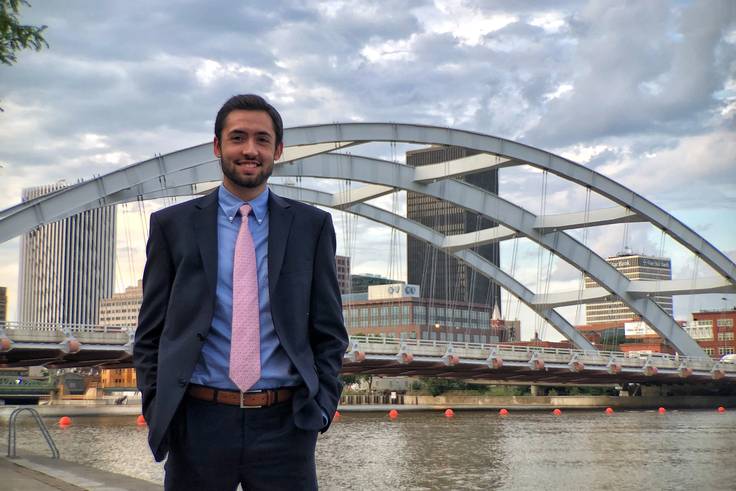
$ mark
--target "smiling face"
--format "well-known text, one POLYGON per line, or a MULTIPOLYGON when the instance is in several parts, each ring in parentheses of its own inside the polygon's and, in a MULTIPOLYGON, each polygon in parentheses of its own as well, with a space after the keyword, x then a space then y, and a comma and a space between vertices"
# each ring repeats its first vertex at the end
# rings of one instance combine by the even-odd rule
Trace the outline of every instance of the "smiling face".
POLYGON ((214 137, 214 155, 220 158, 223 175, 223 184, 227 190, 244 200, 249 201, 259 195, 265 189, 267 181, 273 170, 274 161, 280 158, 283 147, 282 143, 276 144, 276 138, 272 121, 267 112, 260 110, 233 110, 226 117, 221 134, 221 138, 214 137))

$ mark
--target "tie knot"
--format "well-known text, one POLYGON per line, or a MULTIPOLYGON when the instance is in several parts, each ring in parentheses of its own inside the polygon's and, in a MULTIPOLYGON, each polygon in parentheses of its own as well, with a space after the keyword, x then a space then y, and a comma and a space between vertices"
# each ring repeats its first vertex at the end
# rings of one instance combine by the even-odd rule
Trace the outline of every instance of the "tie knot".
POLYGON ((252 209, 251 205, 247 204, 242 205, 239 210, 242 218, 245 219, 249 214, 252 209))

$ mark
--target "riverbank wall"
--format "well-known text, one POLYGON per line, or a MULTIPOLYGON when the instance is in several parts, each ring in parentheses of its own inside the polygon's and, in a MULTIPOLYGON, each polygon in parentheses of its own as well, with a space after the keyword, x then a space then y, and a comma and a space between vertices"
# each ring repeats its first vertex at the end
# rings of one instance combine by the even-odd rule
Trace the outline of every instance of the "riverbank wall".
MULTIPOLYGON (((671 409, 714 409, 720 406, 730 409, 736 409, 736 396, 647 396, 627 397, 605 396, 488 396, 447 394, 438 396, 422 395, 404 395, 402 404, 341 404, 338 409, 342 412, 384 412, 393 408, 405 411, 432 411, 450 408, 457 410, 486 410, 511 409, 532 411, 536 410, 567 409, 592 410, 609 407, 621 410, 655 410, 660 407, 671 409)), ((69 404, 63 405, 17 406, 0 406, 0 422, 6 423, 14 409, 18 407, 32 407, 43 417, 80 416, 126 416, 133 417, 142 413, 140 404, 118 405, 101 404, 97 405, 86 404, 77 406, 69 404)))
POLYGON ((548 410, 554 408, 581 409, 599 409, 609 407, 616 409, 628 409, 632 410, 655 409, 662 407, 677 409, 714 409, 721 405, 727 408, 736 408, 736 397, 732 396, 649 396, 627 397, 605 396, 488 396, 466 395, 442 395, 438 396, 420 395, 405 395, 403 404, 409 406, 415 405, 438 410, 447 408, 460 409, 497 409, 548 410))

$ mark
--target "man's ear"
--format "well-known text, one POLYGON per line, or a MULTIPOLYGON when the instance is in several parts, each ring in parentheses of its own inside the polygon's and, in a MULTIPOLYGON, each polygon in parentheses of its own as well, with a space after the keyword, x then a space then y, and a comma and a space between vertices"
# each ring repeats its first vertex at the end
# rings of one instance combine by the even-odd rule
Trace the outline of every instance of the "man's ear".
POLYGON ((219 158, 221 157, 221 154, 220 143, 217 137, 218 136, 215 136, 213 142, 213 151, 215 156, 219 158))
POLYGON ((274 161, 276 161, 280 159, 283 151, 283 141, 276 146, 276 147, 274 155, 274 161))

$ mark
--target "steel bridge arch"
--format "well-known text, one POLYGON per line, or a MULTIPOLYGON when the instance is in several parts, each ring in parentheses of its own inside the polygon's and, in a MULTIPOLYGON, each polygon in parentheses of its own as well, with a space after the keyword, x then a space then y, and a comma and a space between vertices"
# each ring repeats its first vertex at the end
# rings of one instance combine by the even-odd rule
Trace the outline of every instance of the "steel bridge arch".
MULTIPOLYGON (((538 304, 536 295, 522 284, 495 265, 470 249, 463 249, 448 252, 481 274, 498 283, 532 309, 579 349, 592 352, 598 351, 595 347, 552 307, 538 304)), ((354 202, 338 208, 342 211, 369 219, 378 223, 394 228, 441 249, 447 237, 441 233, 407 218, 362 202, 354 202)), ((162 190, 150 185, 117 193, 107 198, 108 205, 130 202, 140 199, 152 199, 177 196, 186 196, 210 192, 212 188, 194 189, 195 181, 184 185, 179 178, 179 186, 162 190)), ((272 183, 268 185, 279 195, 316 205, 336 209, 333 194, 317 190, 272 183)), ((94 207, 94 205, 78 209, 77 213, 94 207)))
MULTIPOLYGON (((584 185, 644 216, 657 226, 667 223, 674 238, 700 256, 698 246, 702 248, 702 257, 732 284, 734 264, 699 236, 678 221, 628 189, 584 167, 538 149, 492 136, 438 127, 381 123, 349 123, 286 129, 286 140, 291 144, 281 159, 294 164, 277 166, 275 175, 307 175, 358 180, 381 184, 390 189, 398 183, 390 178, 399 178, 401 189, 410 189, 453 202, 504 223, 559 255, 593 277, 619 297, 683 353, 692 356, 703 356, 702 350, 678 325, 651 300, 644 298, 634 298, 626 292, 629 280, 584 246, 558 230, 549 232, 537 223, 533 214, 469 185, 451 180, 431 181, 451 176, 448 171, 427 175, 427 169, 417 169, 372 159, 335 154, 325 155, 320 153, 372 141, 394 141, 458 145, 509 158, 502 161, 473 163, 468 172, 503 166, 527 164, 546 169, 571 181, 584 185), (504 207, 504 220, 496 215, 500 207, 504 207), (376 168, 387 165, 393 168, 376 172, 376 168), (654 207, 654 218, 647 214, 654 207), (358 161, 365 166, 355 166, 358 161)), ((148 160, 0 212, 0 242, 39 225, 65 217, 85 206, 102 206, 108 203, 108 197, 153 183, 164 189, 174 184, 177 175, 193 174, 196 182, 214 179, 207 170, 216 166, 208 143, 148 160)))

